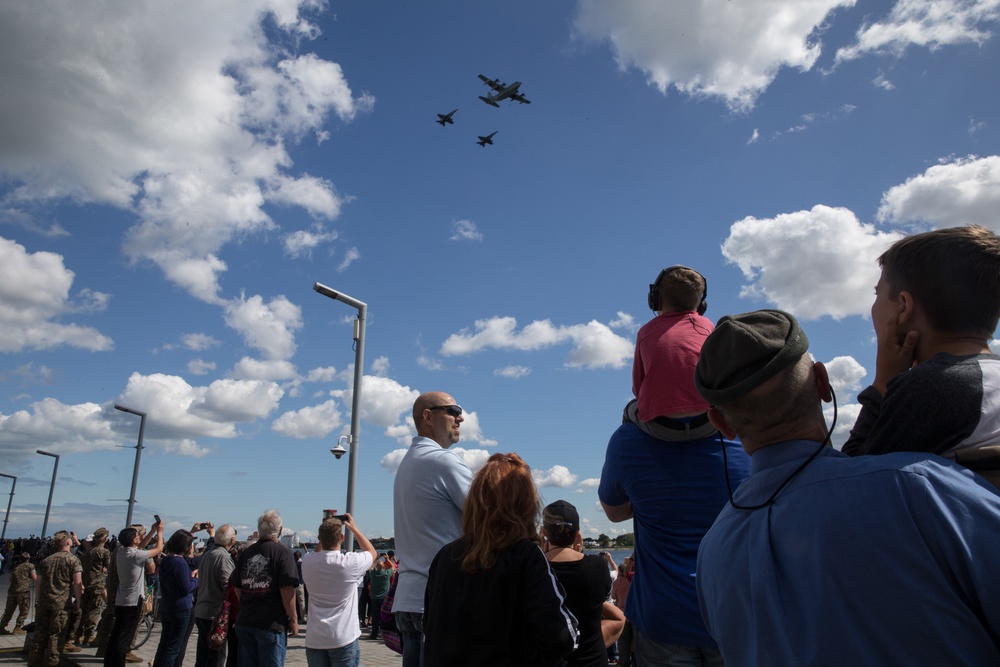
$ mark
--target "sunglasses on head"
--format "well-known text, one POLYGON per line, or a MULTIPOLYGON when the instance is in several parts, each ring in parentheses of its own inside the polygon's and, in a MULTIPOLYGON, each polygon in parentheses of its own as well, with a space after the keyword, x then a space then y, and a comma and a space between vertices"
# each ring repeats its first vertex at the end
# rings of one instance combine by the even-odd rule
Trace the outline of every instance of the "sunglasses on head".
POLYGON ((460 417, 463 413, 463 409, 458 405, 446 405, 442 406, 436 406, 428 408, 428 409, 433 411, 438 410, 443 410, 447 412, 447 414, 453 417, 460 417))

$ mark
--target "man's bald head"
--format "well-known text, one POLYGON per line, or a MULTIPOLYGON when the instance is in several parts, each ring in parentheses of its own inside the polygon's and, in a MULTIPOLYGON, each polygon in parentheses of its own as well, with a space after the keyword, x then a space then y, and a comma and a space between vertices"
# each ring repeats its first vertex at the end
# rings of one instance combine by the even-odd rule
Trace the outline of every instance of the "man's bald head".
POLYGON ((443 448, 447 448, 459 441, 460 424, 465 420, 461 415, 461 408, 456 403, 452 396, 444 392, 429 392, 419 395, 413 406, 413 420, 419 436, 430 438, 440 444, 443 448))

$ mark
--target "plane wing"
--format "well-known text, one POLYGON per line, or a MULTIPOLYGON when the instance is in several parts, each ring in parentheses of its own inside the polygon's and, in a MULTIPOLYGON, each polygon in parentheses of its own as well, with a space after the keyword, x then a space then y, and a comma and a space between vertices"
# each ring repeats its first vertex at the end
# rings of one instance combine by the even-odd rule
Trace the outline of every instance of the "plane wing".
POLYGON ((499 91, 503 90, 507 85, 499 82, 499 79, 490 79, 483 75, 479 73, 478 77, 488 86, 495 91, 499 91))
POLYGON ((516 92, 509 95, 510 98, 517 101, 522 104, 528 104, 532 103, 525 97, 521 94, 516 92))

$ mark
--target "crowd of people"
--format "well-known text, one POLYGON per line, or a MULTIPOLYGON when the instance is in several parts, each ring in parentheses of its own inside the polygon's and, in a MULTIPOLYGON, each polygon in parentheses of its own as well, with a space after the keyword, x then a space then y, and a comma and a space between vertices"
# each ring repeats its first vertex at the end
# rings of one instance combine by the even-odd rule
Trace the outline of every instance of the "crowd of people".
POLYGON ((305 647, 309 667, 358 666, 361 628, 398 639, 403 667, 556 665, 722 666, 897 664, 1000 665, 1000 605, 993 565, 1000 553, 1000 360, 988 347, 1000 317, 1000 238, 981 226, 918 233, 900 240, 878 258, 882 271, 871 313, 877 342, 875 382, 858 396, 862 407, 842 452, 830 446, 837 415, 829 426, 823 404, 836 399, 827 369, 809 354, 809 337, 792 313, 768 309, 707 320, 707 281, 699 271, 681 265, 665 268, 649 286, 648 303, 656 315, 637 333, 632 400, 608 443, 597 495, 610 521, 633 521, 636 551, 619 566, 607 555, 584 555, 579 512, 563 499, 544 507, 527 462, 516 453, 493 454, 475 475, 450 447, 459 441, 464 411, 445 391, 421 394, 412 405, 416 435, 395 473, 393 507, 397 559, 377 553, 349 514, 323 519, 316 550, 297 559, 279 540, 282 518, 272 509, 259 516, 256 540, 238 545, 232 527, 202 523, 163 540, 163 523, 123 529, 109 552, 106 529, 97 530, 74 557, 75 535, 57 532, 43 561, 39 549, 12 553, 11 590, 0 633, 20 608, 14 632, 23 632, 23 592, 36 579, 40 594, 29 667, 55 667, 60 653, 90 642, 102 647, 105 667, 124 667, 147 594, 144 575, 159 572, 162 632, 153 667, 179 667, 193 626, 199 631, 196 667, 279 667, 307 612, 305 647), (209 533, 208 548, 197 558, 192 547, 197 530, 209 533), (344 530, 354 535, 359 551, 343 553, 344 530), (303 607, 295 602, 300 579, 309 593, 303 607), (114 600, 97 623, 100 599, 114 600))

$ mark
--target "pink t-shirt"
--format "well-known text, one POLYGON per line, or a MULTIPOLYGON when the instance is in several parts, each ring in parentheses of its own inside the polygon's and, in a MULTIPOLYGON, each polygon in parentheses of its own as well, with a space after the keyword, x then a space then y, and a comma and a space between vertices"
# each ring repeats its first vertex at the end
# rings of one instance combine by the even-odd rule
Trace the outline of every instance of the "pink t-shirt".
POLYGON ((650 421, 659 416, 706 411, 709 406, 696 391, 694 384, 695 369, 704 340, 715 329, 712 321, 692 311, 663 313, 648 322, 638 331, 633 367, 633 393, 638 398, 638 417, 644 421, 650 421))

